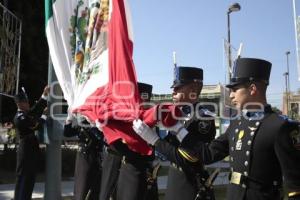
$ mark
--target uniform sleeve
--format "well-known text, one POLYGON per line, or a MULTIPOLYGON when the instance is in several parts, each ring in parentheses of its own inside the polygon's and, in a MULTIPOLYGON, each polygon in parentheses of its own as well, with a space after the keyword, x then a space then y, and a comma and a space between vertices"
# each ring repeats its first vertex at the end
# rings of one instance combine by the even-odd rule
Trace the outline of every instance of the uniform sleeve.
POLYGON ((73 137, 78 135, 78 131, 77 128, 72 127, 72 123, 68 124, 67 124, 64 126, 64 130, 63 135, 66 137, 73 137))
POLYGON ((282 170, 284 178, 285 183, 287 188, 289 199, 300 199, 300 134, 298 124, 289 122, 286 122, 282 127, 280 131, 275 140, 275 146, 274 146, 276 154, 279 160, 282 170))
POLYGON ((43 111, 47 106, 47 101, 45 99, 41 98, 30 110, 28 113, 28 115, 30 115, 34 117, 38 118, 42 115, 43 111))
POLYGON ((206 164, 210 164, 221 160, 227 156, 228 155, 229 143, 228 145, 227 132, 219 137, 213 140, 209 143, 197 142, 194 141, 196 140, 192 137, 196 137, 192 134, 188 135, 183 141, 181 146, 187 153, 192 155, 195 156, 200 159, 202 163, 206 164))
POLYGON ((189 167, 190 164, 196 163, 200 160, 196 157, 196 153, 194 156, 192 153, 192 152, 187 153, 187 150, 184 149, 180 147, 178 147, 170 143, 165 140, 160 139, 156 142, 155 146, 155 150, 164 155, 170 162, 174 163, 178 166, 182 167, 183 168, 189 167))
POLYGON ((211 142, 214 138, 215 140, 216 133, 215 120, 210 120, 209 123, 211 124, 210 128, 211 126, 210 135, 210 140, 211 142))
POLYGON ((41 118, 39 119, 35 119, 31 117, 26 114, 22 113, 17 118, 15 126, 16 124, 16 128, 17 127, 22 134, 22 132, 26 133, 28 129, 33 131, 36 130, 40 129, 42 124, 46 121, 41 118))
POLYGON ((180 146, 178 147, 164 140, 158 140, 155 145, 155 149, 159 152, 166 156, 168 160, 183 168, 195 163, 210 164, 216 162, 225 158, 228 154, 228 148, 229 150, 228 144, 227 135, 225 134, 214 140, 210 144, 201 142, 194 139, 195 134, 188 134, 184 139, 180 146))

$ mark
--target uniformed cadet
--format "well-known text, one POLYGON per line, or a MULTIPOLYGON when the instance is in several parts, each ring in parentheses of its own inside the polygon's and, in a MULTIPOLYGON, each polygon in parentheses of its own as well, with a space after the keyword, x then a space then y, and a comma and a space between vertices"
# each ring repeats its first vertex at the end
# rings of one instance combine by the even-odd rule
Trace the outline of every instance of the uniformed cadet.
POLYGON ((68 137, 72 137, 77 136, 79 140, 78 145, 78 149, 76 157, 75 166, 75 170, 74 179, 75 177, 74 186, 74 200, 98 200, 100 193, 101 175, 102 171, 101 166, 101 155, 103 147, 103 134, 99 131, 97 127, 93 127, 85 120, 76 125, 72 124, 72 119, 69 115, 64 126, 64 136, 68 137))
POLYGON ((276 200, 283 199, 282 192, 283 181, 285 182, 287 194, 290 200, 300 200, 300 143, 299 124, 283 117, 272 111, 271 106, 267 104, 266 95, 266 90, 269 83, 269 79, 271 68, 271 63, 265 60, 250 58, 241 58, 236 60, 232 78, 230 84, 226 86, 231 89, 230 97, 240 114, 232 120, 225 134, 212 141, 209 145, 200 143, 192 148, 184 150, 191 155, 197 155, 202 158, 204 163, 210 163, 221 160, 229 155, 231 168, 230 183, 228 186, 227 197, 228 200, 276 200))
MULTIPOLYGON (((153 178, 153 169, 152 162, 155 158, 153 154, 153 156, 143 156, 128 149, 127 145, 120 141, 118 141, 108 147, 103 160, 103 173, 101 185, 101 189, 100 200, 108 200, 110 197, 114 199, 121 200, 121 199, 128 200, 158 200, 158 192, 156 179, 155 172, 153 178)), ((138 82, 138 87, 141 97, 144 102, 149 102, 152 94, 152 85, 147 84, 138 82)))
POLYGON ((214 120, 210 112, 199 105, 198 98, 202 89, 203 83, 203 69, 192 67, 178 67, 176 70, 174 82, 171 88, 173 88, 173 101, 179 105, 180 102, 183 115, 187 119, 177 123, 174 127, 169 128, 170 132, 166 139, 161 139, 145 124, 141 120, 136 120, 133 127, 136 132, 145 140, 149 143, 155 146, 156 151, 163 154, 171 163, 169 170, 167 188, 165 196, 165 200, 194 200, 196 197, 200 199, 214 199, 214 195, 210 184, 205 184, 209 176, 203 165, 196 156, 190 155, 185 151, 185 146, 189 147, 200 141, 206 143, 207 143, 214 139, 216 133, 214 120), (191 139, 185 140, 186 134, 189 134, 191 139))
POLYGON ((39 144, 34 132, 39 129, 46 119, 46 115, 43 115, 43 112, 47 105, 47 97, 49 92, 49 88, 47 85, 44 89, 42 96, 38 102, 31 108, 30 107, 27 95, 24 91, 19 92, 15 97, 15 102, 18 109, 16 114, 14 118, 14 123, 19 140, 19 145, 17 151, 17 162, 16 173, 17 173, 14 197, 15 200, 30 200, 31 198, 34 186, 36 175, 38 168, 40 152, 39 144))

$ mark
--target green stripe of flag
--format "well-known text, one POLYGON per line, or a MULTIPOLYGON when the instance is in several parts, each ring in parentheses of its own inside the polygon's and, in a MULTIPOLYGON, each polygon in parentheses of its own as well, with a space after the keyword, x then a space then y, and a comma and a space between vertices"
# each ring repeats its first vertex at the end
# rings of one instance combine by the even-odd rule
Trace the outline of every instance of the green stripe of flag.
POLYGON ((52 5, 54 4, 56 0, 45 0, 45 24, 47 27, 47 23, 48 21, 53 15, 52 5))

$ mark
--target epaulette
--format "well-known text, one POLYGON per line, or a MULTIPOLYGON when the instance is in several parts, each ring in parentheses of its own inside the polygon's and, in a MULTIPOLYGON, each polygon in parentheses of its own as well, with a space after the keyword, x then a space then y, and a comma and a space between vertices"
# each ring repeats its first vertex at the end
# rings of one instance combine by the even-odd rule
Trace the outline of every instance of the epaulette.
POLYGON ((18 112, 17 115, 17 119, 22 120, 25 118, 24 113, 22 112, 18 112))
POLYGON ((295 123, 300 125, 299 122, 290 118, 286 115, 279 115, 279 116, 282 120, 287 121, 291 123, 295 123))
POLYGON ((181 148, 178 148, 178 151, 180 154, 182 156, 187 160, 190 162, 193 162, 194 163, 199 161, 199 159, 193 155, 192 155, 188 152, 185 150, 181 148))

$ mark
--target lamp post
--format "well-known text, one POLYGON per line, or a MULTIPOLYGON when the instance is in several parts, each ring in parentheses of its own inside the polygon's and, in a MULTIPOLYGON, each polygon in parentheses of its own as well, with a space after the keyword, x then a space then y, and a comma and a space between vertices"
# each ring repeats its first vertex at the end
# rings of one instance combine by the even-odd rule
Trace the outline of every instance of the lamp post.
POLYGON ((242 8, 241 7, 238 3, 235 3, 229 6, 231 7, 228 8, 227 15, 227 27, 228 33, 227 37, 228 43, 228 77, 230 83, 231 75, 232 66, 231 59, 231 48, 230 31, 230 13, 238 11, 242 8))
POLYGON ((289 105, 288 98, 288 72, 286 72, 282 75, 285 77, 285 87, 286 101, 286 114, 288 117, 289 112, 288 103, 289 105))
POLYGON ((284 54, 286 54, 287 60, 287 70, 285 74, 283 75, 285 75, 286 87, 286 102, 287 110, 287 114, 289 117, 289 102, 290 90, 290 86, 289 71, 289 57, 290 51, 288 51, 284 54))

